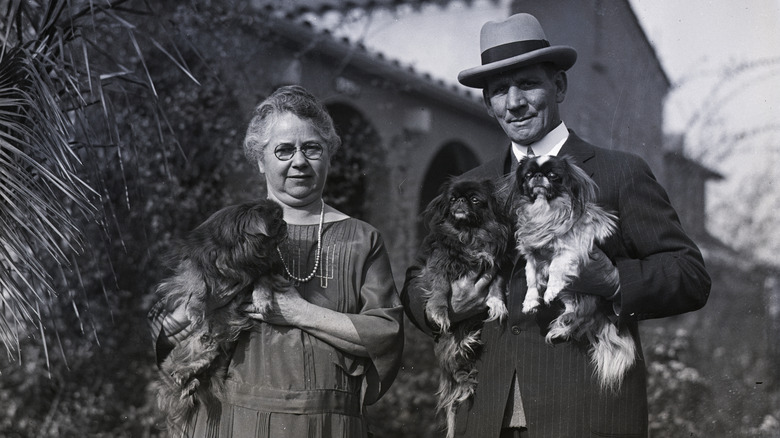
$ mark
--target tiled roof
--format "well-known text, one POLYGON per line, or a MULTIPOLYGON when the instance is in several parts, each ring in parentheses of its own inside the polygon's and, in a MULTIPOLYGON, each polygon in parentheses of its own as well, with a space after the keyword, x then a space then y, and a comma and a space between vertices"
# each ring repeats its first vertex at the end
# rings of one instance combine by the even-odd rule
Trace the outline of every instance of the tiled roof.
MULTIPOLYGON (((290 0, 252 0, 252 5, 257 8, 271 8, 282 11, 296 13, 304 13, 308 12, 321 13, 335 10, 340 11, 346 11, 357 9, 395 8, 401 6, 421 7, 425 5, 436 5, 445 6, 454 2, 451 0, 290 0)), ((470 6, 473 0, 460 0, 470 6)))
MULTIPOLYGON (((460 105, 468 101, 480 115, 485 114, 482 104, 481 95, 477 96, 462 87, 448 83, 425 72, 417 71, 413 66, 405 64, 399 60, 388 57, 384 53, 370 49, 359 41, 352 41, 348 38, 336 36, 318 17, 328 13, 340 13, 341 11, 323 9, 321 13, 310 11, 304 13, 302 8, 276 7, 280 4, 287 6, 287 2, 254 0, 258 3, 264 3, 260 10, 286 25, 276 29, 294 39, 318 39, 320 49, 332 52, 349 53, 352 63, 364 70, 371 71, 404 84, 425 94, 429 94, 443 100, 453 101, 460 105)), ((305 4, 332 4, 337 3, 343 6, 347 4, 388 4, 407 5, 411 3, 448 3, 441 1, 418 1, 414 2, 395 0, 354 1, 349 2, 330 0, 306 0, 291 2, 297 5, 305 4)))

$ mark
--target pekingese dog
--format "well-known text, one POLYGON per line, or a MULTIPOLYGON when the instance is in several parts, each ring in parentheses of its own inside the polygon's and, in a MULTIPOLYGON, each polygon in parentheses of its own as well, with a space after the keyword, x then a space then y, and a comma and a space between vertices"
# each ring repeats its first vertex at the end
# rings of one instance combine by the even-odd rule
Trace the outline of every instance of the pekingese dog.
POLYGON ((571 293, 564 288, 581 273, 595 244, 603 242, 616 231, 617 218, 595 204, 597 186, 593 180, 568 157, 540 156, 522 159, 515 175, 515 185, 511 203, 511 210, 516 220, 515 235, 517 250, 526 258, 526 276, 528 288, 523 304, 523 313, 535 313, 542 297, 547 305, 557 298, 563 302, 564 310, 551 324, 546 339, 550 343, 556 338, 590 342, 590 354, 601 389, 614 390, 619 388, 626 373, 635 362, 636 346, 630 333, 621 330, 609 320, 603 307, 605 300, 594 295, 571 293))
POLYGON ((507 312, 505 294, 505 281, 499 274, 500 265, 511 239, 511 226, 495 195, 496 186, 489 180, 476 180, 463 179, 448 181, 442 188, 441 193, 431 201, 423 214, 429 233, 422 245, 422 252, 426 261, 419 278, 421 287, 427 294, 426 317, 438 327, 438 340, 435 346, 435 351, 441 372, 437 408, 446 415, 447 438, 454 437, 455 414, 458 406, 473 395, 477 383, 475 362, 481 345, 480 334, 484 322, 481 316, 452 324, 448 314, 448 304, 452 294, 451 283, 469 274, 489 280, 488 304, 488 321, 505 318, 507 312))
POLYGON ((261 200, 227 207, 215 213, 185 237, 174 254, 173 261, 176 265, 173 275, 158 285, 157 292, 169 310, 184 305, 190 324, 187 336, 177 342, 160 366, 162 372, 157 384, 158 405, 166 414, 169 428, 181 427, 195 411, 198 402, 213 406, 222 388, 221 384, 224 376, 220 374, 220 361, 241 332, 251 327, 253 322, 240 307, 250 301, 260 311, 269 308, 271 299, 268 291, 282 290, 286 282, 276 248, 286 237, 286 226, 280 205, 270 200, 261 200), (257 283, 266 286, 254 292, 257 283))

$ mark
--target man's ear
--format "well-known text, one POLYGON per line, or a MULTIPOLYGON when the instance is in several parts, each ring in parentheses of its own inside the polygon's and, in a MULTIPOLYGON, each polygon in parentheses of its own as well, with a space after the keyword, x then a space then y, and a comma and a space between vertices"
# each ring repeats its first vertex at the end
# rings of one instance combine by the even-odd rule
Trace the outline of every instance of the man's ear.
POLYGON ((262 159, 258 158, 257 162, 258 168, 261 174, 265 174, 265 167, 263 162, 262 159))
POLYGON ((485 103, 486 110, 490 117, 496 118, 495 117, 495 113, 493 110, 488 93, 487 86, 482 90, 482 91, 484 103, 485 103))
POLYGON ((565 99, 566 94, 568 85, 566 72, 560 69, 556 74, 554 78, 554 82, 556 86, 556 101, 561 104, 565 99))

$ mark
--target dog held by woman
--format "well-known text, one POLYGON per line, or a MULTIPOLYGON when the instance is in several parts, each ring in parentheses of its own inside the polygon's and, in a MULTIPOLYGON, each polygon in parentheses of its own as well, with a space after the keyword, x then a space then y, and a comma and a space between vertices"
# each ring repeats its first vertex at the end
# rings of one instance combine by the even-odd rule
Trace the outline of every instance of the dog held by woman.
POLYGON ((552 343, 554 338, 587 341, 590 346, 590 355, 602 390, 615 390, 619 388, 626 373, 636 361, 636 347, 633 339, 627 331, 621 331, 608 317, 603 307, 606 301, 593 295, 572 293, 564 289, 574 278, 578 277, 595 244, 603 242, 616 231, 616 217, 595 204, 597 186, 590 177, 567 157, 540 156, 522 159, 515 175, 515 187, 510 199, 512 214, 516 221, 515 234, 517 249, 526 259, 526 276, 528 288, 523 305, 523 313, 534 313, 539 305, 542 291, 544 303, 551 304, 557 297, 564 303, 564 310, 551 324, 545 341, 552 343))
POLYGON ((227 207, 215 213, 185 237, 172 255, 171 262, 175 266, 173 275, 160 283, 156 289, 162 304, 170 310, 184 305, 189 323, 188 334, 175 345, 160 364, 161 374, 157 383, 159 407, 166 413, 169 429, 181 427, 196 410, 197 404, 214 405, 221 390, 220 358, 224 356, 240 333, 250 327, 254 322, 239 308, 250 301, 259 309, 268 309, 271 299, 267 292, 253 292, 257 283, 266 285, 256 290, 282 290, 286 282, 276 248, 287 235, 281 207, 271 200, 261 200, 227 207))
POLYGON ((426 317, 438 327, 438 338, 434 349, 441 372, 437 409, 446 415, 447 438, 454 437, 455 416, 458 406, 474 394, 477 382, 475 362, 481 346, 480 333, 484 322, 481 315, 452 325, 448 315, 448 304, 452 294, 451 283, 467 275, 491 279, 487 301, 489 315, 487 321, 506 318, 506 281, 498 274, 501 262, 511 241, 511 226, 495 195, 496 186, 489 180, 454 180, 446 182, 439 195, 431 201, 424 213, 424 220, 430 231, 422 245, 422 253, 426 261, 418 279, 427 296, 426 317))

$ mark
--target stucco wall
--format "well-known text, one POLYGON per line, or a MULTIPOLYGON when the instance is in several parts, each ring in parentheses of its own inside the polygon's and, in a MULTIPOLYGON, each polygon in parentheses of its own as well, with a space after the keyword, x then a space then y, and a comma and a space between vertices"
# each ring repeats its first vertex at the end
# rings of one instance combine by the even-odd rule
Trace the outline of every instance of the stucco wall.
MULTIPOLYGON (((400 286, 403 273, 418 245, 416 222, 419 213, 420 193, 435 155, 448 143, 462 144, 481 163, 503 150, 508 141, 495 122, 488 117, 481 102, 393 63, 325 35, 287 21, 260 17, 231 27, 227 40, 201 42, 202 50, 226 54, 218 68, 222 77, 238 91, 239 111, 247 116, 255 104, 280 84, 295 83, 303 85, 327 103, 346 104, 358 111, 375 129, 387 154, 385 165, 378 169, 367 169, 370 200, 367 219, 382 232, 390 250, 396 278, 400 286)), ((579 51, 578 63, 569 72, 569 90, 563 106, 564 121, 581 136, 599 145, 635 152, 645 158, 658 175, 663 171, 662 130, 662 106, 668 82, 627 3, 595 0, 553 0, 542 2, 528 0, 514 2, 513 10, 531 12, 539 18, 552 44, 570 44, 579 51)), ((237 184, 258 184, 257 175, 236 175, 237 184)))

